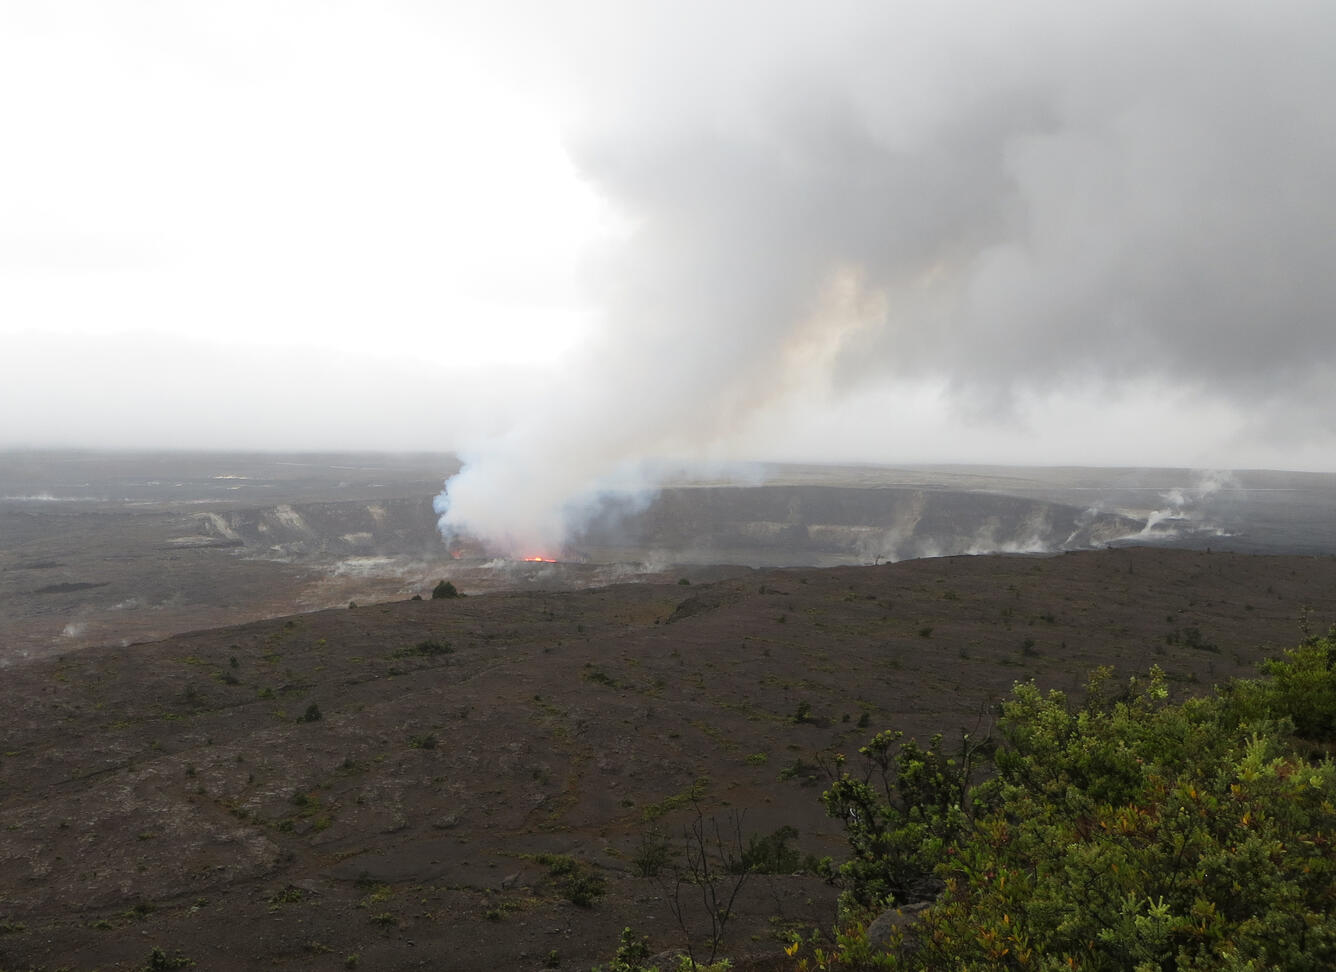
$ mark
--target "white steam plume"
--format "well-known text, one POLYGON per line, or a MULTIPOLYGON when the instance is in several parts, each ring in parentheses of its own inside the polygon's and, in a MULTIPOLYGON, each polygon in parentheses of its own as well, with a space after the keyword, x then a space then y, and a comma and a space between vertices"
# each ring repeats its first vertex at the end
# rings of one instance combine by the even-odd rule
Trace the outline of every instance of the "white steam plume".
POLYGON ((1175 487, 1160 494, 1165 505, 1150 512, 1142 529, 1135 537, 1155 537, 1178 536, 1181 532, 1177 524, 1183 523, 1194 533, 1200 535, 1212 534, 1218 536, 1225 535, 1225 531, 1212 521, 1206 508, 1214 497, 1223 490, 1238 490, 1241 484, 1231 471, 1205 470, 1197 472, 1195 484, 1189 488, 1175 487))

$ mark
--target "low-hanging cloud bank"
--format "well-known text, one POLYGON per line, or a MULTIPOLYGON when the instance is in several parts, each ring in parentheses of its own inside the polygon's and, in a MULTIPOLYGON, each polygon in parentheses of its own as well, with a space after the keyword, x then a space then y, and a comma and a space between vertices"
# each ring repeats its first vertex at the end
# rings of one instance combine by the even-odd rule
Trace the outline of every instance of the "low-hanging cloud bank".
MULTIPOLYGON (((443 532, 468 531, 511 553, 556 549, 600 489, 634 480, 648 457, 724 455, 759 417, 787 401, 936 385, 966 420, 1006 422, 1022 399, 1117 401, 1124 384, 1171 389, 1251 415, 1249 434, 1334 436, 1336 415, 1324 402, 1336 369, 1336 275, 1331 274, 1336 127, 1328 96, 1336 87, 1336 8, 1326 3, 1092 4, 787 4, 585 9, 589 22, 560 24, 584 114, 570 141, 584 175, 626 218, 626 236, 593 263, 603 323, 550 403, 464 451, 467 466, 438 499, 443 532)), ((868 424, 913 421, 912 416, 869 415, 868 424)))

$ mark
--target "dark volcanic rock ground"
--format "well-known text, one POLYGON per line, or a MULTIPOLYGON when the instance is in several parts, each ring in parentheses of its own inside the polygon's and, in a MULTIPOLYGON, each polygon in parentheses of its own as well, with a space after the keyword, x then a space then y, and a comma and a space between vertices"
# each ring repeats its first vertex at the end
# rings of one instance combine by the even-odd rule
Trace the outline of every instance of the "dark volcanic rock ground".
MULTIPOLYGON (((0 968, 136 969, 155 947, 194 958, 202 969, 339 969, 354 955, 360 968, 504 969, 581 968, 609 958, 624 924, 650 935, 655 949, 682 943, 657 885, 632 866, 649 836, 680 834, 693 790, 706 815, 742 814, 746 835, 794 825, 803 853, 840 854, 839 826, 821 814, 818 754, 855 749, 872 731, 893 726, 913 735, 988 729, 992 704, 1019 678, 1073 691, 1098 664, 1132 674, 1159 663, 1182 693, 1204 690, 1336 620, 1336 559, 1128 549, 1050 557, 963 557, 873 567, 761 572, 708 585, 638 584, 564 593, 519 593, 364 605, 32 661, 5 669, 0 728, 0 968), (565 853, 607 890, 587 908, 570 903, 569 881, 535 858, 565 853)), ((744 888, 726 946, 732 956, 773 954, 786 927, 829 926, 836 891, 813 876, 757 876, 744 888)))

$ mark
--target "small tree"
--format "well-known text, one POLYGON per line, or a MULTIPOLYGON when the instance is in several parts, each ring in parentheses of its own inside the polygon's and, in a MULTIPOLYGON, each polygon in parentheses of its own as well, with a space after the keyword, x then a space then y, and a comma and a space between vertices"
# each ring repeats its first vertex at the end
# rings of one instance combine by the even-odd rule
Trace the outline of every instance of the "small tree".
POLYGON ((445 580, 441 580, 432 591, 432 599, 453 599, 461 596, 455 586, 450 582, 445 580))
POLYGON ((734 903, 751 872, 745 863, 745 850, 742 839, 742 815, 730 811, 723 825, 715 816, 706 819, 698 804, 693 800, 694 818, 683 830, 683 855, 657 876, 666 904, 684 935, 687 952, 686 969, 702 969, 711 967, 722 944, 726 927, 733 915, 734 903), (708 941, 709 955, 703 964, 697 960, 691 929, 691 916, 697 910, 703 911, 709 923, 708 941))

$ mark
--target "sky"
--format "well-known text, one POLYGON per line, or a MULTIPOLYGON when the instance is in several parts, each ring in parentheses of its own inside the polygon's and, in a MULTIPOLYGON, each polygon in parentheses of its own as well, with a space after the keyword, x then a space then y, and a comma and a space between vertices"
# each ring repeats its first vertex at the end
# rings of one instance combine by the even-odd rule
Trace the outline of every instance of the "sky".
POLYGON ((183 2, 0 0, 0 447, 455 450, 468 464, 441 504, 449 527, 560 534, 563 511, 611 483, 651 482, 664 465, 772 460, 888 463, 966 462, 1336 470, 1336 273, 1336 111, 1336 5, 1326 2, 729 2, 183 2))

